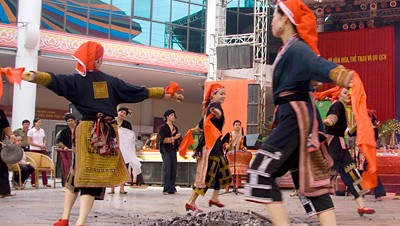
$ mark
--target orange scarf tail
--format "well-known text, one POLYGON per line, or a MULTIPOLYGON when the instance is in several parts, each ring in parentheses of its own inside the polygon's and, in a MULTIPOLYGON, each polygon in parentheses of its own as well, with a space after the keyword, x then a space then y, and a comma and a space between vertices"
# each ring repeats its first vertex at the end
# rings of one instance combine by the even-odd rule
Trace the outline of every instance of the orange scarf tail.
POLYGON ((179 154, 182 158, 187 159, 186 154, 188 150, 189 146, 193 145, 194 144, 193 133, 194 129, 192 128, 193 129, 189 129, 183 138, 181 142, 178 150, 179 154))
POLYGON ((173 96, 174 94, 178 92, 183 91, 183 90, 180 86, 179 88, 179 84, 177 82, 171 81, 170 80, 170 84, 169 86, 165 88, 165 93, 169 94, 173 96))
POLYGON ((356 137, 357 145, 360 149, 364 155, 368 162, 367 168, 362 175, 363 180, 361 184, 364 189, 371 189, 377 186, 378 181, 377 174, 376 146, 374 134, 373 127, 371 119, 368 115, 368 111, 366 103, 367 96, 366 95, 363 84, 358 74, 353 70, 353 85, 351 93, 351 98, 352 108, 355 120, 357 124, 357 133, 356 137))
POLYGON ((206 119, 204 123, 204 133, 205 143, 206 149, 211 150, 213 147, 217 139, 222 136, 222 132, 217 128, 215 126, 211 121, 211 118, 215 116, 213 114, 209 114, 206 119))
MULTIPOLYGON (((14 68, 10 67, 2 68, 0 66, 0 75, 5 75, 9 83, 14 84, 16 84, 20 85, 22 79, 22 75, 25 70, 25 68, 14 68)), ((0 86, 0 101, 3 94, 3 84, 1 81, 0 86)), ((1 79, 1 76, 0 77, 1 79)))

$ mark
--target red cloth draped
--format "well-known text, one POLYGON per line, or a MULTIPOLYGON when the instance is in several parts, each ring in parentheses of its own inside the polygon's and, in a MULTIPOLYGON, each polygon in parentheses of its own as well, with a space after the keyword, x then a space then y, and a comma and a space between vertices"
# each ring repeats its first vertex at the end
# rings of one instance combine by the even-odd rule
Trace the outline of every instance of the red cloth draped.
POLYGON ((192 128, 190 129, 189 129, 183 138, 180 144, 178 151, 180 156, 186 159, 186 154, 188 150, 189 146, 193 145, 194 144, 193 133, 194 129, 192 128))
POLYGON ((324 100, 324 99, 329 97, 333 99, 333 100, 337 100, 340 93, 342 89, 342 87, 338 86, 336 86, 332 88, 322 92, 314 92, 314 97, 318 100, 324 100))
MULTIPOLYGON (((2 68, 0 66, 0 79, 3 74, 4 74, 9 82, 9 83, 14 84, 20 84, 22 79, 22 75, 25 70, 25 68, 14 68, 10 67, 2 68)), ((0 82, 0 101, 3 94, 3 84, 4 83, 0 82)))
MULTIPOLYGON (((389 119, 396 118, 396 88, 396 73, 397 58, 395 58, 395 43, 394 26, 385 26, 378 28, 361 29, 333 32, 324 32, 318 34, 319 48, 323 57, 334 62, 341 64, 345 67, 357 71, 361 77, 365 90, 368 95, 367 104, 368 108, 376 110, 378 119, 383 122, 389 119), (339 42, 336 40, 347 40, 339 42)), ((325 90, 333 86, 327 83, 323 85, 325 90)))
POLYGON ((367 104, 367 98, 362 81, 357 73, 353 71, 354 74, 353 79, 353 86, 351 92, 351 96, 352 108, 355 120, 357 124, 357 136, 356 134, 357 145, 360 149, 364 155, 368 162, 367 168, 362 175, 363 180, 361 184, 364 189, 369 189, 373 188, 377 186, 377 171, 376 148, 376 143, 374 135, 373 126, 370 118, 368 114, 367 104))
POLYGON ((206 118, 205 122, 204 123, 204 129, 205 145, 207 150, 211 150, 213 147, 217 139, 221 136, 222 136, 222 132, 211 122, 211 118, 215 116, 213 114, 209 114, 206 118))

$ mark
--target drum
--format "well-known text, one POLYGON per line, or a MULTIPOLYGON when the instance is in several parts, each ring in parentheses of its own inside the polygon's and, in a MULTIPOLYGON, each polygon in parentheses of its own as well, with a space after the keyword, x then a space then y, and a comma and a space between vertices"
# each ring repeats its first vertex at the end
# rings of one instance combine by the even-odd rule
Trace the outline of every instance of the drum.
POLYGON ((235 159, 235 152, 232 150, 227 152, 226 156, 229 162, 229 165, 231 173, 234 174, 236 173, 238 175, 247 175, 247 170, 249 167, 250 162, 252 158, 252 156, 251 152, 247 151, 240 150, 236 151, 236 165, 234 161, 235 159), (236 170, 235 172, 234 166, 236 166, 236 170))

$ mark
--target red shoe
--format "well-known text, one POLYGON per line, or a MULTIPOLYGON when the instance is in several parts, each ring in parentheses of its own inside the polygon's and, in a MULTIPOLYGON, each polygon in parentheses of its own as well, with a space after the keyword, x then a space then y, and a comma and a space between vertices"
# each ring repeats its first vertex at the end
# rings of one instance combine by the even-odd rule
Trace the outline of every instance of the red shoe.
POLYGON ((375 212, 375 210, 373 209, 371 209, 363 207, 364 208, 358 208, 357 211, 360 216, 363 216, 363 214, 374 214, 375 212))
POLYGON ((209 206, 212 207, 210 206, 214 205, 220 208, 224 207, 225 205, 219 202, 215 202, 211 200, 209 200, 209 206))
POLYGON ((53 187, 51 185, 47 184, 42 186, 46 187, 53 187))
POLYGON ((68 226, 68 219, 60 219, 55 223, 54 224, 53 226, 68 226))
POLYGON ((199 212, 203 212, 203 210, 199 209, 195 204, 191 205, 187 203, 185 205, 186 211, 192 210, 193 211, 199 212))

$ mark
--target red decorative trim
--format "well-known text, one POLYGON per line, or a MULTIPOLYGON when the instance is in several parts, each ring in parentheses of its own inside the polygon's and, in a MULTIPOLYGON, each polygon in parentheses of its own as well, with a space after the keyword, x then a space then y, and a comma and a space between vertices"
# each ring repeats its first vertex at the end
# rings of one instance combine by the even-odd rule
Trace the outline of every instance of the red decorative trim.
MULTIPOLYGON (((103 45, 105 50, 104 57, 106 60, 157 67, 158 68, 166 68, 180 71, 184 71, 198 73, 208 73, 208 55, 187 52, 155 47, 110 40, 71 34, 46 30, 41 30, 40 51, 43 53, 54 53, 66 55, 72 55, 79 46, 82 43, 90 40, 99 42, 103 45)), ((9 25, 0 24, 0 46, 17 47, 17 28, 9 25)))

